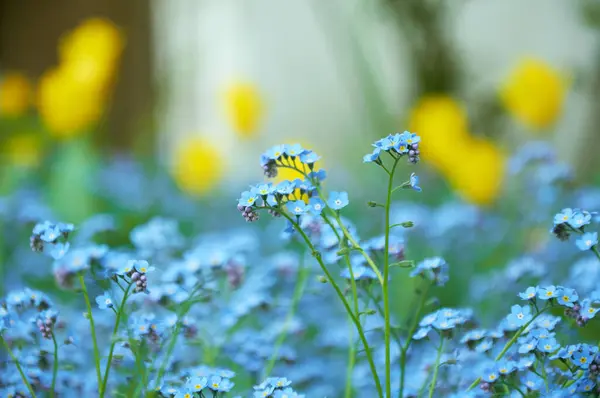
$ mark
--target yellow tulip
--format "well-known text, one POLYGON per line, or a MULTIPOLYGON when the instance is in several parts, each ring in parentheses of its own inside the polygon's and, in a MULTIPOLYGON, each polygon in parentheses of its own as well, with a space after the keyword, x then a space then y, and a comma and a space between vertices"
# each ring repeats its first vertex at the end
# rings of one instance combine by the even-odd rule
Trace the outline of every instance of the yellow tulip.
POLYGON ((548 127, 556 122, 562 111, 568 87, 566 79, 556 70, 547 63, 541 60, 530 58, 526 58, 519 62, 500 89, 500 97, 503 104, 510 114, 525 125, 534 129, 540 129, 548 127))
POLYGON ((235 132, 241 137, 246 138, 255 136, 260 128, 264 112, 264 103, 261 94, 255 85, 248 83, 240 83, 230 86, 225 93, 225 107, 226 113, 235 132))
POLYGON ((120 31, 111 21, 99 18, 92 18, 83 22, 72 31, 63 37, 59 46, 59 58, 61 66, 67 70, 72 79, 80 84, 102 91, 107 90, 113 81, 124 45, 124 40, 120 31))
POLYGON ((409 130, 420 135, 422 139, 420 145, 421 158, 441 171, 452 168, 459 159, 456 152, 457 143, 468 138, 467 114, 463 107, 451 97, 446 95, 429 95, 420 99, 410 112, 409 121, 409 130))
POLYGON ((55 138, 70 138, 83 132, 94 125, 101 117, 104 106, 104 99, 100 92, 90 90, 85 86, 73 81, 66 70, 59 68, 45 72, 39 83, 37 102, 39 113, 50 132, 55 138))
POLYGON ((500 193, 505 172, 506 160, 505 155, 492 142, 482 139, 472 138, 467 141, 458 143, 455 148, 457 151, 457 160, 452 168, 448 169, 445 174, 454 190, 456 190, 465 200, 478 205, 487 205, 492 203, 500 193))
POLYGON ((208 195, 211 191, 217 187, 223 176, 223 157, 219 150, 212 143, 197 137, 193 137, 183 141, 176 149, 172 169, 172 174, 175 181, 181 190, 193 196, 199 197, 208 195))
POLYGON ((28 109, 31 103, 31 85, 28 79, 24 74, 17 72, 6 73, 6 75, 0 79, 0 115, 5 116, 16 117, 25 113, 28 109))

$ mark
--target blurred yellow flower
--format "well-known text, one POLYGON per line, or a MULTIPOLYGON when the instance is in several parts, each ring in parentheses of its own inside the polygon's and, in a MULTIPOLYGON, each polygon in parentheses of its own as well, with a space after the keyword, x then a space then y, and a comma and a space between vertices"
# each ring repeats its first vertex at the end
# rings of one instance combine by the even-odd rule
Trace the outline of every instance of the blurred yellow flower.
POLYGON ((530 128, 541 129, 549 126, 554 123, 561 114, 568 86, 567 80, 556 70, 547 63, 541 60, 530 58, 526 58, 519 62, 500 89, 500 97, 503 104, 511 115, 530 128))
POLYGON ((197 197, 204 196, 208 194, 217 187, 223 176, 223 164, 224 160, 218 148, 204 139, 197 137, 193 137, 183 141, 176 149, 172 169, 172 174, 176 183, 184 192, 197 197))
POLYGON ((257 134, 263 118, 264 110, 264 103, 261 94, 255 85, 248 83, 240 83, 230 86, 225 93, 225 110, 235 132, 242 137, 247 138, 251 137, 257 134))
POLYGON ((31 103, 31 85, 28 79, 24 74, 17 72, 9 72, 0 79, 0 115, 14 117, 24 114, 28 109, 31 103))
POLYGON ((110 87, 115 76, 119 61, 124 45, 124 39, 120 31, 111 21, 100 18, 91 18, 78 25, 74 30, 63 36, 59 45, 59 59, 61 66, 67 70, 73 81, 92 89, 104 91, 110 87))
POLYGON ((92 18, 83 22, 72 31, 63 36, 59 45, 59 66, 44 73, 40 81, 36 101, 41 117, 53 136, 60 138, 69 138, 79 134, 94 126, 101 118, 111 93, 124 43, 124 39, 116 26, 106 19, 92 18))
POLYGON ((409 130, 420 135, 422 139, 420 145, 421 157, 438 169, 443 172, 453 167, 459 159, 456 150, 460 143, 468 138, 468 131, 466 110, 455 100, 448 95, 429 95, 420 99, 410 112, 409 119, 409 130))
POLYGON ((37 102, 39 113, 52 135, 57 138, 69 138, 81 133, 98 121, 102 114, 104 107, 104 98, 96 91, 90 91, 84 86, 79 84, 71 78, 67 71, 59 68, 47 71, 42 77, 39 83, 37 102))
POLYGON ((454 163, 454 167, 447 170, 446 175, 452 187, 466 200, 472 203, 480 205, 486 205, 491 204, 500 192, 505 172, 505 156, 499 148, 489 141, 482 139, 472 138, 456 147, 458 160, 454 163))
POLYGON ((13 165, 25 167, 34 167, 40 164, 42 153, 42 143, 39 135, 26 133, 14 135, 6 139, 5 145, 2 149, 3 154, 8 163, 13 165))

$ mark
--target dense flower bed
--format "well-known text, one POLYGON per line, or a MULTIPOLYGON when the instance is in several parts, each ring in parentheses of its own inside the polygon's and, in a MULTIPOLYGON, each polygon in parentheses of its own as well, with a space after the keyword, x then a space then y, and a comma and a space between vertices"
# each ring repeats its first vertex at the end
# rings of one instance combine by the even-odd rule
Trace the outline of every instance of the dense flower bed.
POLYGON ((53 288, 46 292, 27 288, 10 291, 0 302, 0 338, 8 359, 0 364, 0 396, 101 396, 224 397, 228 396, 283 397, 554 396, 598 396, 600 363, 595 317, 600 308, 600 268, 596 213, 566 207, 552 218, 556 204, 568 200, 583 208, 595 208, 600 202, 596 191, 561 192, 560 185, 570 175, 543 145, 530 144, 512 159, 509 172, 528 187, 530 198, 515 205, 518 215, 512 219, 459 203, 447 203, 437 209, 397 201, 398 194, 423 195, 417 174, 399 171, 419 162, 420 136, 406 132, 379 139, 363 160, 385 177, 387 189, 363 209, 355 223, 343 214, 353 205, 347 192, 325 190, 326 172, 318 167, 319 155, 298 145, 275 146, 262 155, 259 162, 267 178, 275 178, 281 169, 292 169, 303 177, 276 183, 262 182, 242 193, 236 206, 245 220, 252 223, 268 213, 283 230, 235 229, 192 236, 183 233, 173 219, 156 217, 130 231, 128 245, 108 245, 116 220, 101 214, 80 225, 41 220, 24 211, 26 202, 17 201, 21 211, 3 217, 31 229, 30 243, 40 267, 52 267, 53 288), (497 261, 507 255, 516 256, 506 267, 474 275, 475 264, 497 261), (572 244, 538 238, 525 245, 540 230, 572 244), (366 236, 358 231, 376 226, 381 232, 366 236), (581 255, 571 268, 559 267, 581 255), (402 172, 406 181, 395 182, 402 172))

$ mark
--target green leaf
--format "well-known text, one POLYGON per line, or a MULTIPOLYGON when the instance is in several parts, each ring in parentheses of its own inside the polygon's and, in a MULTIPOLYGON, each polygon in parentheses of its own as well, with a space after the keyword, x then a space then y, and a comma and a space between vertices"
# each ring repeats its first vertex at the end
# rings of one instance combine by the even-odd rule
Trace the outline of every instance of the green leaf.
POLYGON ((390 264, 390 267, 410 268, 414 268, 414 261, 410 260, 406 260, 398 262, 397 262, 390 264))

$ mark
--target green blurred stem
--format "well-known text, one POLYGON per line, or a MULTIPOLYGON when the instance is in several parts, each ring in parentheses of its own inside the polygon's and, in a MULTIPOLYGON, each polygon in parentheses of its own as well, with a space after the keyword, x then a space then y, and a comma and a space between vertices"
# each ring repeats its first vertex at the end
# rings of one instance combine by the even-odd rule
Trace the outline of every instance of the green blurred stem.
POLYGON ((273 353, 265 369, 263 380, 269 377, 273 369, 280 349, 284 342, 288 332, 289 327, 303 293, 308 272, 308 269, 304 265, 304 256, 302 256, 300 262, 297 278, 291 305, 286 316, 283 327, 277 339, 273 353))
MULTIPOLYGON (((547 306, 533 316, 531 320, 521 327, 517 332, 505 346, 501 352, 496 356, 495 361, 500 360, 517 340, 524 331, 528 328, 530 324, 534 322, 536 318, 546 311, 549 307, 547 306)), ((481 378, 479 377, 468 387, 467 391, 469 391, 476 387, 481 381, 481 378)))
POLYGON ((156 381, 153 388, 155 390, 160 384, 164 375, 169 360, 172 354, 176 344, 181 327, 182 323, 182 319, 188 313, 192 306, 195 293, 196 293, 198 288, 194 288, 190 294, 187 300, 183 303, 179 312, 177 315, 177 322, 174 330, 170 338, 169 345, 167 349, 167 352, 162 362, 157 374, 156 381))
POLYGON ((6 341, 2 336, 0 333, 0 340, 2 340, 3 344, 12 360, 15 364, 20 375, 29 392, 33 398, 36 398, 36 395, 31 385, 27 379, 24 373, 18 360, 13 353, 10 347, 6 341))
POLYGON ((384 305, 385 341, 385 361, 386 395, 387 397, 391 397, 391 321, 389 299, 389 252, 390 230, 390 213, 394 174, 400 158, 398 156, 394 161, 393 165, 389 174, 388 183, 387 194, 385 206, 385 244, 383 256, 384 256, 384 270, 382 288, 384 305))
POLYGON ((433 396, 436 384, 439 371, 440 363, 441 356, 443 352, 444 343, 444 339, 442 335, 440 333, 440 343, 438 347, 436 360, 435 363, 434 372, 429 391, 429 395, 428 396, 429 398, 433 398, 433 396))
POLYGON ((86 304, 88 317, 89 319, 92 337, 93 348, 94 358, 97 377, 98 387, 99 389, 102 384, 102 381, 99 351, 97 341, 95 325, 92 312, 92 309, 89 297, 84 278, 83 273, 79 273, 79 279, 80 283, 86 304))
POLYGON ((354 370, 356 355, 356 351, 353 333, 354 333, 351 319, 349 319, 349 341, 348 360, 346 380, 345 391, 344 398, 351 398, 353 390, 352 390, 353 368, 354 370))
POLYGON ((427 284, 425 289, 420 293, 421 297, 418 304, 416 312, 414 316, 406 338, 405 344, 401 346, 400 359, 400 381, 399 398, 403 398, 403 394, 405 381, 405 370, 406 366, 407 352, 409 348, 412 341, 412 337, 414 334, 418 325, 420 315, 425 305, 427 294, 431 285, 427 284))
POLYGON ((106 391, 106 388, 110 372, 112 359, 114 351, 115 346, 117 341, 117 336, 118 330, 122 316, 125 310, 125 305, 128 298, 130 289, 133 284, 134 283, 130 283, 127 287, 124 293, 123 298, 116 314, 115 324, 114 326, 108 358, 100 391, 100 398, 103 398, 106 391))
MULTIPOLYGON (((360 322, 355 314, 354 314, 343 293, 329 271, 324 263, 320 254, 300 226, 297 221, 284 212, 279 213, 286 218, 301 235, 306 244, 309 248, 319 264, 326 276, 328 281, 333 287, 355 326, 359 334, 370 368, 376 387, 379 398, 384 398, 383 392, 379 378, 373 359, 372 353, 360 322)), ((265 208, 276 210, 269 206, 265 208)))
POLYGON ((54 334, 53 331, 51 335, 53 340, 54 352, 53 373, 51 387, 50 396, 53 397, 55 396, 55 388, 58 370, 59 365, 58 354, 58 345, 54 334))

